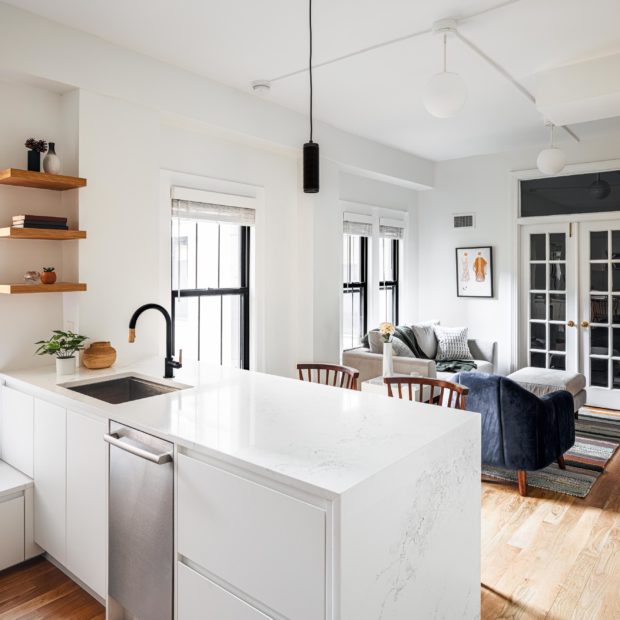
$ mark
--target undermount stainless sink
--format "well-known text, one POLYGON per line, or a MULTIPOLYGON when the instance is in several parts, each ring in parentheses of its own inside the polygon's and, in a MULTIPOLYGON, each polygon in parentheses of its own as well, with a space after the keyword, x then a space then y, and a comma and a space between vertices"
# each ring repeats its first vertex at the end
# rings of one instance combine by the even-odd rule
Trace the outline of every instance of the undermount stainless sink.
POLYGON ((85 384, 71 385, 62 386, 70 390, 107 402, 113 404, 119 404, 127 402, 151 397, 184 389, 185 386, 177 386, 157 383, 140 377, 132 376, 126 376, 113 379, 85 384))

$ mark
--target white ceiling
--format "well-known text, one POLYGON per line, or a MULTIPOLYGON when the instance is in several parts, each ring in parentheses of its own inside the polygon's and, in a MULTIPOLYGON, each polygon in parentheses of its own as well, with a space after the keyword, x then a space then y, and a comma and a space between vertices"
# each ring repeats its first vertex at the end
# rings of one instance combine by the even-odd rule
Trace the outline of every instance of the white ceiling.
MULTIPOLYGON (((319 119, 351 132, 435 160, 542 145, 547 140, 542 118, 533 105, 458 40, 449 41, 448 66, 463 75, 470 91, 466 109, 455 119, 441 120, 430 117, 421 104, 427 80, 441 68, 441 40, 431 34, 425 34, 315 70, 315 114, 319 119)), ((307 63, 307 0, 53 0, 8 0, 8 3, 248 92, 252 79, 271 79, 303 68, 307 63)), ((532 87, 532 75, 549 68, 620 51, 620 0, 314 0, 315 64, 409 34, 429 29, 435 20, 448 16, 460 18, 483 13, 460 22, 459 30, 525 84, 532 87)), ((274 83, 268 99, 303 113, 307 110, 307 75, 303 73, 274 83)), ((573 126, 583 141, 612 131, 620 136, 620 118, 573 126)))

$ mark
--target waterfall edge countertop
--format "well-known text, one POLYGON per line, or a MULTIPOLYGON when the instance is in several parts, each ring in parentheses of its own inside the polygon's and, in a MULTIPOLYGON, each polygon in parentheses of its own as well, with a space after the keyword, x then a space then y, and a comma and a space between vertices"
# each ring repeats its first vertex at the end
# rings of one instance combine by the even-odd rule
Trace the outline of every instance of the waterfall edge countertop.
POLYGON ((160 358, 97 371, 81 368, 73 376, 59 377, 52 366, 2 372, 0 376, 6 385, 76 411, 90 412, 160 437, 184 447, 329 497, 340 495, 389 466, 462 428, 480 427, 479 416, 474 413, 388 398, 384 396, 319 385, 262 373, 222 367, 204 363, 185 364, 173 381, 162 379, 162 364, 160 358), (114 405, 69 390, 59 384, 96 381, 129 374, 140 376, 164 384, 183 384, 189 388, 140 400, 114 405))

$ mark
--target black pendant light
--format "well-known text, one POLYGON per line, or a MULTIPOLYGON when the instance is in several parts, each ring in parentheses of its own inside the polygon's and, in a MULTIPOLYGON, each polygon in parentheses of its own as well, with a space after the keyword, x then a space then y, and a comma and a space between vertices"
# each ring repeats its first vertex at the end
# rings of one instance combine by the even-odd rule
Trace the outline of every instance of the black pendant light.
POLYGON ((608 197, 611 192, 611 187, 609 183, 605 180, 601 178, 601 174, 597 173, 597 178, 589 187, 590 194, 596 199, 602 200, 608 197))
POLYGON ((306 193, 319 193, 319 145, 313 141, 313 86, 312 63, 313 40, 312 29, 312 0, 309 0, 309 81, 310 103, 309 107, 310 125, 310 137, 309 142, 305 143, 303 147, 303 191, 306 193))

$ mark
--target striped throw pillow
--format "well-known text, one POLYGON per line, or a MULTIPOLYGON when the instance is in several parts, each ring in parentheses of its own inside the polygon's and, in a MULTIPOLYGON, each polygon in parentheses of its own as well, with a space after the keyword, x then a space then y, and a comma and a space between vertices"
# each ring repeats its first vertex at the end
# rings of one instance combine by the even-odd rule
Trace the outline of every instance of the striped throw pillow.
POLYGON ((437 353, 435 358, 437 361, 448 360, 472 360, 473 358, 469 349, 468 342, 468 331, 467 327, 444 327, 437 325, 434 328, 437 341, 437 353))

